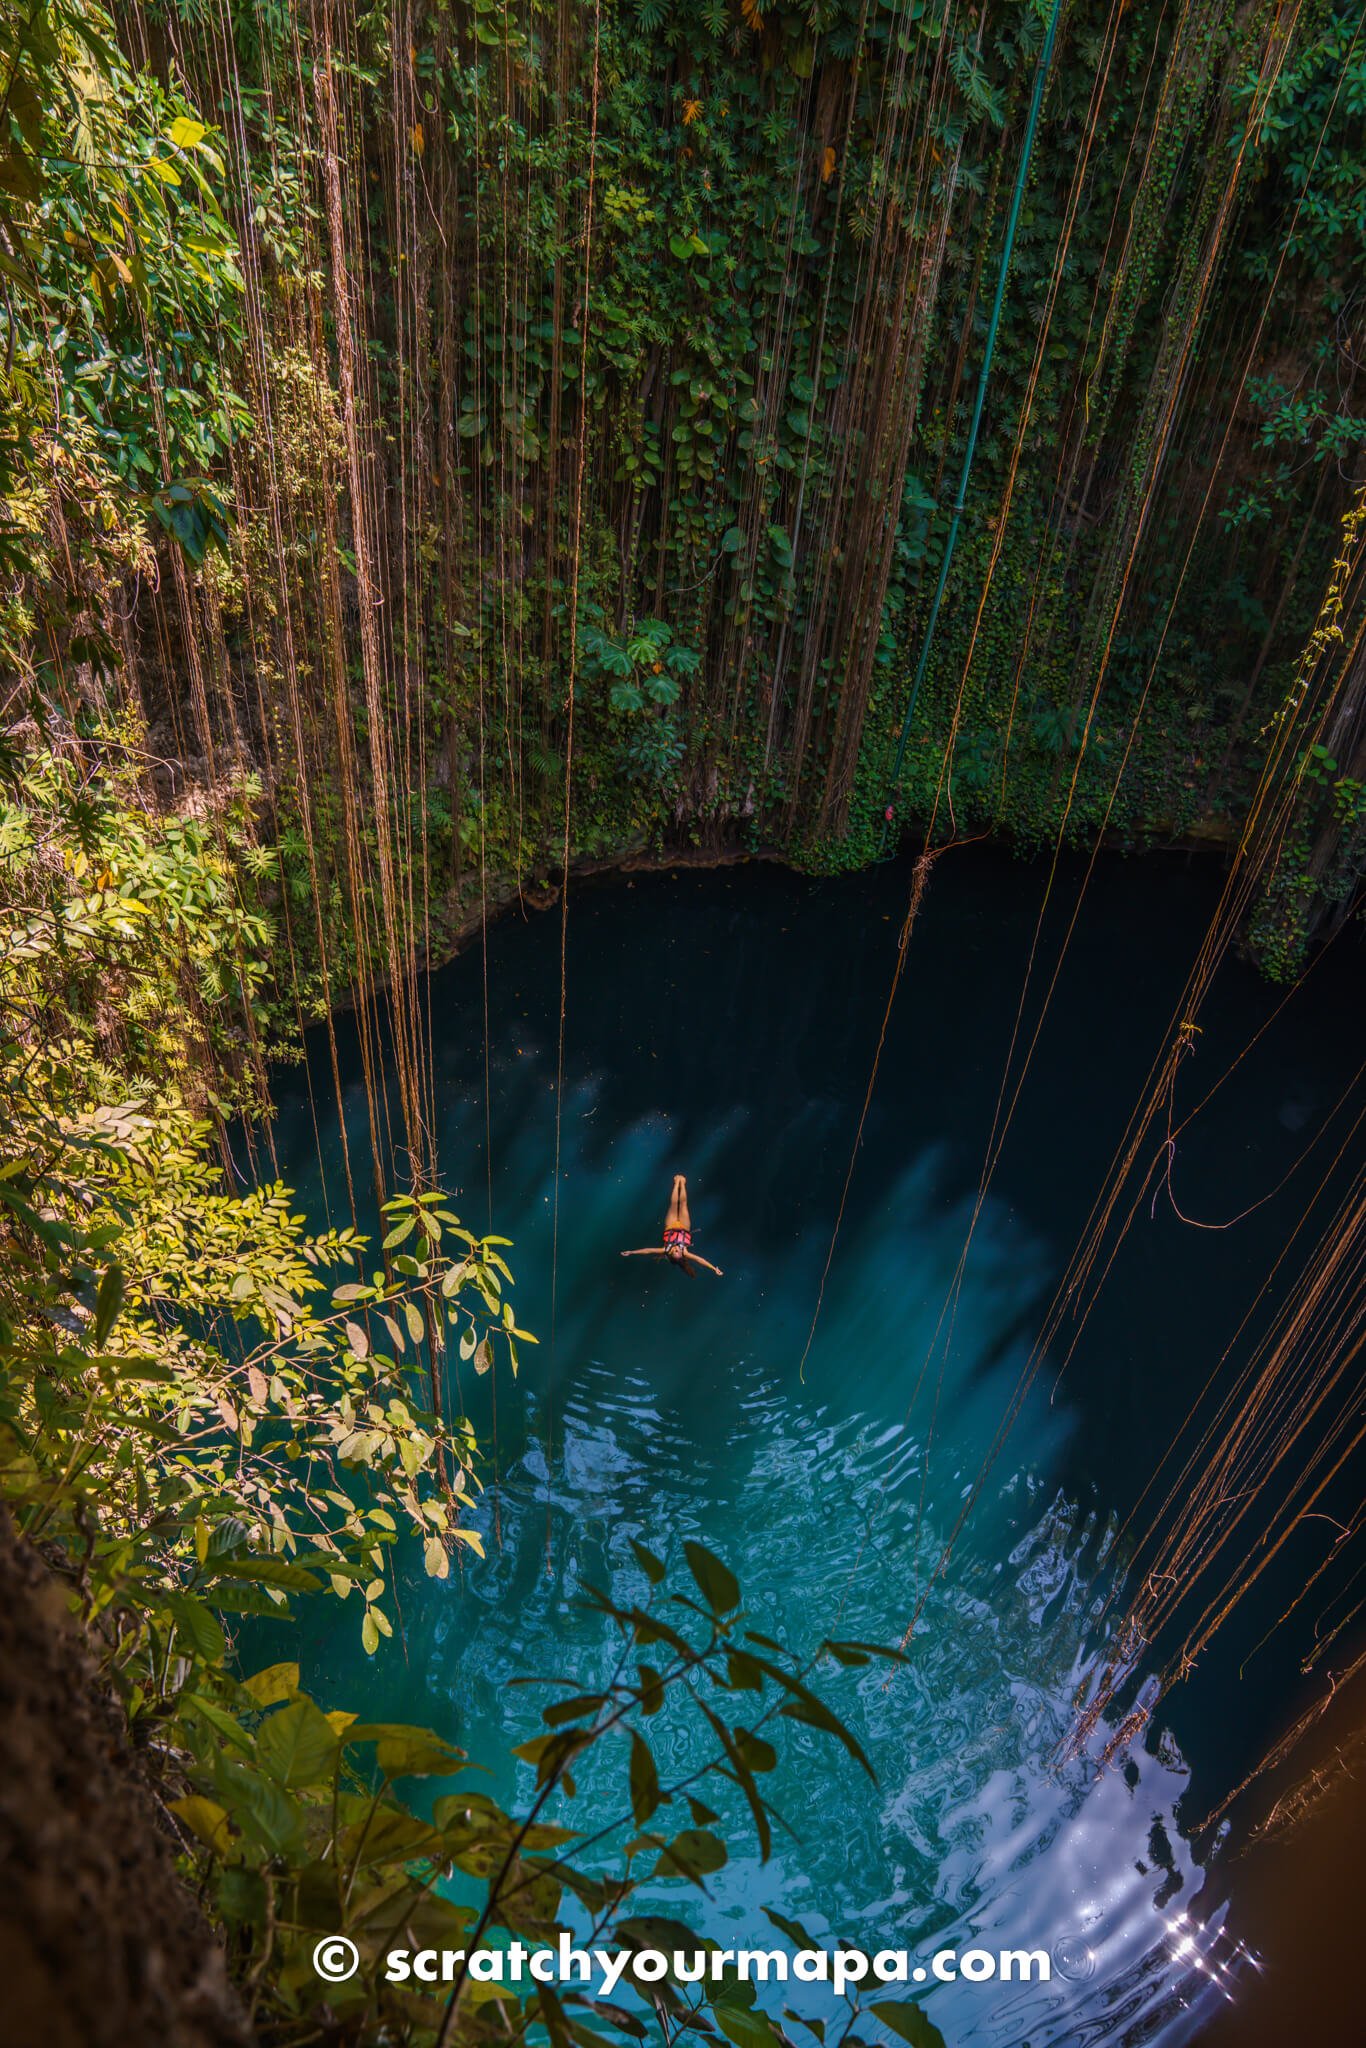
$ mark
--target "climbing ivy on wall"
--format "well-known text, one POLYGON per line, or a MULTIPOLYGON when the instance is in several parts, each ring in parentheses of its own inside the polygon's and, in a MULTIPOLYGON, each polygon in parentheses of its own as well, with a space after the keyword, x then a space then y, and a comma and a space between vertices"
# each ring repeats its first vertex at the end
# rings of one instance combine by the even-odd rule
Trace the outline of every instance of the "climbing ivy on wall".
MULTIPOLYGON (((1071 0, 1046 77, 1041 0, 556 0, 155 0, 0 0, 0 1082, 0 1483, 23 1534, 55 1555, 134 1731, 180 1761, 173 1807, 269 2031, 295 2039, 314 1929, 356 1926, 371 1952, 452 1862, 486 1886, 479 1923, 528 1932, 522 1865, 542 1796, 603 1733, 658 1706, 659 1676, 553 1706, 522 1755, 539 1780, 528 1822, 458 1797, 428 1827, 398 1807, 394 1777, 455 1774, 464 1760, 430 1734, 322 1715, 285 1665, 237 1683, 220 1619, 332 1588, 372 1653, 392 1630, 390 1557, 402 1530, 437 1577, 469 1548, 477 1449, 443 1401, 446 1346, 483 1365, 521 1345, 499 1238, 475 1239, 444 1201, 430 1144, 434 1083, 416 967, 498 899, 593 855, 764 844, 814 867, 858 863, 907 822, 932 842, 992 828, 1031 843, 1200 831, 1235 843, 1236 902, 1192 976, 1191 1020, 1239 916, 1272 973, 1293 974, 1316 930, 1355 911, 1366 857, 1360 244, 1366 211, 1363 24, 1335 0, 1071 0), (342 1160, 352 1221, 310 1236, 268 1172, 267 1063, 324 1016, 340 1095, 334 1012, 354 999, 370 1157, 342 1160), (1015 192, 1020 211, 976 457, 956 500, 1015 192), (923 692, 909 701, 953 515, 963 526, 923 692), (386 1232, 367 1271, 355 1177, 368 1168, 386 1232), (1028 180, 1020 156, 1036 88, 1043 118, 1028 180)), ((850 1744, 789 1658, 736 1674, 729 1642, 740 1594, 721 1562, 691 1547, 693 1637, 639 1606, 608 1611, 641 1646, 672 1645, 669 1683, 701 1673, 850 1744)), ((766 1855, 768 1740, 709 1715, 719 1772, 742 1794, 766 1855)), ((692 1829, 634 1840, 655 1873, 701 1879, 726 1852, 691 1798, 692 1829)), ((557 1853, 535 1865, 534 1934, 554 1928, 562 1884, 596 1911, 628 1900, 557 1853)), ((342 2022, 450 2039, 456 2006, 369 2006, 370 1986, 342 2022)), ((633 1732, 627 1788, 638 1828, 672 1797, 633 1732)), ((769 2042, 768 2022, 733 2006, 716 2021, 743 2048, 769 2042)), ((534 2012, 558 2048, 582 2033, 549 2001, 534 2012)), ((860 1667, 867 1645, 817 1650, 860 1667)))
POLYGON ((558 866, 567 796, 570 853, 605 856, 647 845, 775 844, 812 866, 855 864, 885 842, 883 812, 936 833, 987 826, 1033 839, 1230 831, 1257 775, 1257 736, 1313 617, 1361 449, 1352 271, 1363 193, 1360 26, 1344 6, 1076 1, 1063 9, 946 602, 896 790, 889 773, 942 553, 1048 7, 1039 0, 838 0, 768 12, 753 0, 461 0, 233 7, 174 0, 102 14, 69 2, 113 57, 99 97, 55 96, 41 137, 10 123, 43 188, 11 192, 11 395, 32 445, 77 466, 61 517, 104 534, 110 573, 52 608, 46 497, 19 509, 34 544, 8 586, 11 662, 71 701, 97 626, 107 674, 179 786, 256 775, 260 834, 279 846, 291 980, 314 1009, 397 950, 442 944, 479 905, 558 866), (97 170, 84 136, 117 105, 118 145, 97 170))

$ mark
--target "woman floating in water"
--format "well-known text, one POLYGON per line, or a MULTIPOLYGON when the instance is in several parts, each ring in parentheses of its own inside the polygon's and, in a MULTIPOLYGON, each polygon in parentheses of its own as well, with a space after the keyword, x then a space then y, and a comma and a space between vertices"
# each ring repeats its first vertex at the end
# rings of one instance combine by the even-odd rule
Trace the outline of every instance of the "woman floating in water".
POLYGON ((689 1272, 693 1267, 703 1267, 720 1277, 722 1270, 692 1250, 691 1222, 688 1205, 686 1178, 676 1173, 663 1233, 663 1245, 624 1250, 620 1256, 665 1256, 689 1272))

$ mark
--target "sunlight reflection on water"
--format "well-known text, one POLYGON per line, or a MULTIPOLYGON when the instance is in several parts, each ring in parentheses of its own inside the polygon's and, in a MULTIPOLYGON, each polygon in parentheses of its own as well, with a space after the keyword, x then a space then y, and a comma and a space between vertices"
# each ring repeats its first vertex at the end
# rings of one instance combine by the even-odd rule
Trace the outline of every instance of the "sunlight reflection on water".
MULTIPOLYGON (((903 904, 905 875, 881 871, 851 885, 756 873, 629 884, 576 898, 558 1257, 552 1245, 556 952, 545 926, 507 922, 489 947, 493 1226, 513 1238, 519 1321, 542 1336, 516 1383, 483 1379, 456 1390, 478 1430, 491 1482, 479 1512, 488 1561, 458 1560, 452 1578, 402 1580, 399 1653, 365 1659, 352 1622, 330 1608, 300 1615, 306 1681, 334 1703, 439 1727, 479 1757, 501 1759, 492 1788, 525 1796, 506 1756, 534 1728, 541 1697, 510 1682, 525 1673, 562 1674, 577 1691, 605 1675, 611 1644, 580 1603, 585 1584, 643 1593, 632 1535, 678 1559, 696 1534, 737 1572, 756 1627, 809 1647, 826 1633, 896 1643, 919 1608, 908 1664, 886 1672, 821 1670, 821 1685, 865 1745, 877 1783, 809 1728, 789 1724, 771 1787, 789 1827, 761 1867, 745 1815, 727 1812, 734 1857, 703 1900, 682 1885, 660 1886, 655 1903, 732 1946, 769 1946, 763 1906, 802 1920, 818 1938, 916 1950, 1045 1948, 1054 1966, 1049 1985, 935 1985, 927 2007, 952 2048, 1179 2047, 1246 1973, 1249 1958, 1228 1933, 1222 1860, 1212 1874, 1197 1862, 1181 1828, 1183 1794, 1193 1782, 1165 1706, 1125 1756, 1076 1755, 1067 1744, 1080 1693, 1111 1657, 1123 1522, 1184 1410, 1190 1387, 1229 1340, 1281 1242, 1271 1208, 1249 1232, 1183 1240, 1169 1219, 1145 1214, 1129 1263, 1055 1393, 1053 1365, 1028 1394, 943 1569, 938 1568, 1016 1388, 1044 1308, 1182 983, 1204 900, 1197 883, 1112 868, 1095 885, 1104 898, 1079 932, 1083 960, 1052 1016, 948 1315, 1013 1015, 1009 997, 1032 928, 1038 877, 985 855, 944 868, 918 929, 804 1383, 797 1375, 876 1034, 869 992, 882 988, 903 904), (684 1278, 623 1248, 657 1241, 670 1173, 689 1174, 698 1249, 726 1268, 724 1281, 684 1278)), ((1211 1214, 1232 1213, 1250 1185, 1275 1187, 1293 1159, 1280 1109, 1333 1101, 1359 1056, 1352 1033, 1326 1032, 1333 1014, 1299 1016, 1288 1039, 1268 1040, 1268 1069, 1225 1088, 1199 1162, 1211 1214)), ((477 959, 459 960, 432 980, 440 1159, 464 1217, 485 1222, 483 1008, 477 959)), ((1203 1672, 1176 1711, 1199 1779, 1187 1807, 1207 1812, 1267 1743, 1267 1726, 1292 1694, 1281 1681, 1248 1689, 1203 1672)), ((616 1819, 624 1804, 625 1752, 593 1756, 568 1814, 581 1827, 616 1819)), ((299 1090, 279 1132, 286 1177, 319 1210, 311 1118, 299 1090)), ((667 1710, 649 1724, 662 1769, 682 1773, 703 1755, 696 1730, 667 1710)), ((1127 1704, 1155 1683, 1142 1652, 1130 1660, 1127 1704)), ((1263 1001, 1254 987, 1237 995, 1233 1044, 1263 1001)), ((355 1157, 366 1143, 358 1088, 346 1096, 355 1157)))
MULTIPOLYGON (((1088 1637, 1102 1603, 1110 1529, 1059 1494, 1048 1476, 1071 1424, 1067 1405, 1032 1392, 945 1571, 936 1576, 944 1543, 1025 1360, 1021 1321, 1042 1286, 1038 1248, 987 1205, 947 1347, 935 1348, 935 1323, 963 1243, 967 1212, 938 1200, 933 1157, 907 1170, 852 1260, 835 1269, 804 1386, 795 1377, 815 1245, 795 1243, 784 1264, 764 1264, 762 1293, 737 1255, 724 1288, 614 1261, 616 1248, 650 1234, 671 1159, 668 1126, 654 1118, 617 1133, 607 1160, 582 1154, 576 1137, 593 1097, 586 1091, 566 1120, 564 1169, 574 1198, 561 1219, 562 1298, 553 1378, 541 1360, 500 1390, 498 1494, 480 1509, 489 1560, 463 1580, 408 1582, 404 1602, 411 1680, 401 1710, 451 1728, 475 1755, 499 1754, 526 1732, 532 1695, 507 1690, 514 1675, 555 1672, 590 1690, 616 1653, 601 1620, 574 1604, 584 1580, 639 1599, 646 1590, 627 1537, 674 1552, 695 1533, 738 1571, 757 1626, 808 1645, 824 1633, 894 1644, 924 1597, 906 1667, 828 1674, 827 1690, 874 1760, 876 1786, 814 1732, 793 1726, 771 1789, 792 1830, 762 1867, 737 1823, 731 1864, 711 1880, 709 1902, 663 1884, 655 1903, 732 1946, 776 1943, 761 1907, 800 1918, 820 1940, 848 1937, 864 1948, 1045 1948, 1054 1962, 1049 1985, 935 1986, 927 2006, 951 2044, 1180 2041, 1213 1988, 1196 1966, 1218 1930, 1184 1953, 1170 1922, 1202 1882, 1174 1816, 1189 1773, 1171 1738, 1156 1731, 1120 1765, 1058 1756, 1079 1688, 1105 1637, 1088 1637), (929 1359, 908 1421, 908 1393, 929 1359)), ((547 1202, 536 1200, 539 1137, 529 1116, 501 1168, 522 1197, 518 1261, 529 1272, 546 1266, 547 1202)), ((600 1822, 620 1808, 623 1756, 612 1753, 583 1768, 575 1820, 600 1822)), ((667 1714, 650 1727, 663 1774, 679 1775, 705 1754, 698 1731, 667 1714)))

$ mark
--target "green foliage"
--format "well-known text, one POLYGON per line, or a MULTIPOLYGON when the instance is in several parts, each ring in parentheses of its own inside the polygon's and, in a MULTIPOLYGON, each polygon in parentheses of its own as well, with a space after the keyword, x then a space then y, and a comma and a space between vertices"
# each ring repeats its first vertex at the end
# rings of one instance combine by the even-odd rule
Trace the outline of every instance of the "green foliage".
MULTIPOLYGON (((631 1919, 640 1886, 673 1879, 699 1889, 729 1860, 722 1820, 704 1798, 736 1794, 768 1858, 774 1817, 762 1786, 778 1755, 764 1729, 795 1719, 868 1764, 858 1743, 808 1682, 822 1657, 853 1664, 898 1653, 835 1642, 802 1659, 747 1627, 738 1582, 700 1543, 685 1544, 690 1591, 667 1593, 664 1562, 634 1545, 648 1591, 641 1603, 588 1595, 620 1640, 614 1674, 600 1691, 554 1698, 517 1752, 529 1779, 523 1810, 510 1813, 474 1784, 451 1784, 421 1817, 397 1794, 400 1781, 467 1779, 473 1762, 431 1731, 324 1710, 302 1692, 292 1662, 235 1679, 224 1616, 281 1613, 303 1596, 353 1598, 371 1654, 393 1633, 384 1598, 391 1555, 405 1533, 422 1541, 428 1571, 444 1576, 452 1544, 480 1545, 461 1518, 476 1483, 470 1432, 424 1412, 412 1365, 443 1326, 464 1348, 527 1340, 509 1311, 500 1239, 474 1240, 435 1193, 388 1203, 391 1268, 322 1292, 327 1268, 359 1262, 365 1245, 351 1229, 308 1236, 278 1185, 231 1196, 203 1159, 204 1131, 167 1100, 102 1107, 80 1086, 26 1080, 22 1045, 4 1045, 14 1113, 0 1165, 0 1499, 56 1565, 141 1741, 170 1760, 165 1796, 197 1883, 221 1921, 261 2041, 286 2041, 327 2014, 355 2040, 480 2041, 545 2026, 553 2041, 581 2040, 586 1996, 570 1988, 489 1991, 461 1966, 447 1992, 391 1982, 379 1965, 392 1946, 472 1950, 505 1935, 546 1946, 585 1908, 598 1946, 640 1946, 661 1923, 631 1919), (610 1743, 623 1767, 620 1813, 586 1831, 565 1823, 585 1758, 610 1743), (663 1711, 702 1718, 710 1738, 707 1760, 670 1781, 646 1724, 663 1711), (320 1980, 313 1950, 328 1933, 354 1940, 365 1967, 342 1986, 320 1980)), ((786 2037, 743 1990, 664 1984, 649 1987, 649 2001, 676 2026, 702 2026, 706 2005, 741 2048, 783 2048, 786 2037)), ((631 2011, 604 2005, 597 2020, 631 2039, 643 2029, 631 2011)))
MULTIPOLYGON (((803 16, 701 0, 581 9, 568 45, 544 0, 430 11, 400 37, 383 7, 356 18, 346 54, 296 42, 290 9, 229 8, 233 50, 214 53, 223 18, 197 0, 163 0, 176 60, 155 77, 121 53, 106 15, 82 0, 0 10, 15 74, 1 206, 11 502, 5 647, 44 687, 96 651, 108 663, 172 548, 189 571, 169 652, 197 636, 217 685, 169 708, 210 761, 244 747, 260 767, 266 833, 281 847, 294 978, 303 1015, 385 963, 384 863, 440 948, 474 903, 550 866, 562 839, 570 670, 576 675, 570 850, 776 843, 812 867, 854 866, 882 846, 886 782, 942 549, 1011 182, 1048 8, 995 0, 967 27, 935 4, 867 10, 842 0, 803 16), (415 787, 388 817, 367 801, 376 684, 357 648, 356 475, 408 523, 374 573, 384 652, 379 708, 416 757, 415 787), (323 103, 338 103, 359 151, 338 230, 329 219, 323 103), (345 289, 359 347, 352 425, 345 426, 335 231, 350 241, 345 289)), ((1363 440, 1352 355, 1352 270, 1363 210, 1363 56, 1352 9, 1312 0, 1268 89, 1268 9, 1169 10, 1137 0, 1116 43, 1092 4, 1066 10, 1017 238, 981 443, 897 813, 1037 840, 1219 829, 1249 798, 1259 732, 1312 616, 1323 562, 1363 440), (1226 438, 1210 479, 1209 421, 1257 419, 1226 438)))
POLYGON ((0 75, 8 81, 0 122, 0 319, 2 326, 0 478, 7 504, 0 530, 0 568, 12 581, 8 626, 0 616, 0 661, 25 662, 23 586, 48 579, 53 517, 79 538, 81 565, 67 603, 149 561, 146 526, 149 515, 201 563, 209 544, 227 542, 227 501, 209 480, 250 421, 246 405, 226 366, 241 342, 237 238, 221 207, 224 160, 182 91, 132 67, 120 52, 109 14, 87 0, 8 0, 0 9, 0 75))
MULTIPOLYGON (((444 1398, 451 1349, 485 1372, 521 1347, 502 1239, 475 1237, 434 1187, 393 1196, 374 1252, 353 1227, 310 1233, 264 1164, 265 1062, 339 995, 391 972, 395 946, 439 949, 469 911, 573 852, 775 842, 813 868, 855 865, 880 851, 892 759, 945 538, 1046 6, 991 0, 968 19, 932 1, 767 13, 749 0, 518 1, 351 13, 335 50, 286 7, 158 0, 152 67, 94 0, 0 0, 0 659, 5 707, 0 809, 0 1490, 24 1532, 55 1560, 138 1739, 167 1760, 171 1804, 269 2040, 321 2025, 312 1943, 345 1932, 372 1958, 403 1928, 441 1948, 505 1932, 545 1941, 578 1909, 626 1946, 648 1939, 630 1904, 641 1882, 701 1888, 725 1862, 727 1822, 666 1770, 657 1714, 701 1716, 713 1746, 701 1779, 770 1852, 778 1724, 794 1721, 868 1762, 792 1655, 747 1628, 735 1578, 709 1551, 685 1544, 686 1593, 640 1544, 641 1605, 594 1596, 624 1655, 605 1691, 554 1700, 519 1754, 529 1782, 518 1814, 463 1786, 471 1761, 425 1730, 366 1727, 301 1695, 294 1666, 234 1678, 232 1620, 332 1598, 372 1655, 392 1633, 395 1557, 415 1544, 433 1577, 477 1550, 478 1446, 444 1398), (564 1818, 583 1757, 607 1743, 620 1759, 622 1857, 608 1876, 564 1818), (454 1781, 419 1818, 394 1788, 409 1777, 454 1781)), ((1134 1, 1115 40, 1106 6, 1068 8, 1019 229, 977 465, 897 799, 901 818, 1039 842, 1217 829, 1246 810, 1271 736, 1284 740, 1295 797, 1252 936, 1274 974, 1296 972, 1317 918, 1352 902, 1366 838, 1366 743, 1345 718, 1314 739, 1296 720, 1343 633, 1321 587, 1366 439, 1356 386, 1366 55, 1353 9, 1307 0, 1268 90, 1279 10, 1134 1)), ((368 1970, 327 2002, 351 2038, 442 2039, 441 2006, 368 1970)), ((460 2038, 543 2030, 554 2048, 593 2048, 574 1995, 537 1990, 516 2009, 461 1979, 460 2038)), ((763 2048, 786 2037, 729 1983, 701 2015, 684 1986, 656 1987, 660 2020, 763 2048)), ((918 2006, 867 2008, 914 2048, 938 2039, 918 2006)), ((835 1642, 822 1653, 854 1668, 878 1651, 835 1642)), ((1352 530, 1329 579, 1340 611, 1352 530)))
MULTIPOLYGON (((721 1559, 690 1542, 687 1565, 702 1599, 669 1590, 663 1562, 636 1546, 651 1583, 642 1601, 618 1601, 590 1587, 587 1598, 617 1636, 615 1674, 600 1692, 555 1698, 541 1711, 542 1731, 517 1746, 525 1783, 522 1806, 509 1812, 478 1786, 476 1762, 429 1730, 324 1711, 298 1689, 298 1666, 280 1663, 237 1683, 212 1659, 194 1663, 166 1707, 167 1731, 188 1755, 188 1788, 170 1806, 214 1899, 244 1980, 257 1986, 254 2019, 262 2041, 288 2040, 326 2004, 349 2039, 378 2042, 400 2027, 412 2043, 519 2039, 543 2027, 553 2044, 643 2037, 644 2021, 627 2005, 597 2001, 572 1986, 494 1985, 469 1976, 468 1957, 480 1946, 553 1947, 566 1931, 610 1952, 660 1945, 707 1951, 716 1946, 639 1899, 665 1879, 706 1894, 708 1878, 728 1863, 727 1826, 708 1799, 746 1813, 767 1861, 775 1816, 763 1788, 778 1754, 762 1730, 793 1717, 860 1754, 853 1739, 808 1683, 821 1658, 855 1649, 859 1661, 899 1653, 833 1643, 802 1660, 746 1626, 738 1587, 721 1559), (577 1773, 600 1750, 620 1768, 620 1800, 589 1828, 572 1825, 577 1773), (390 1948, 447 1950, 461 1955, 447 1984, 388 1981, 382 1959, 390 1948), (697 1718, 705 1727, 705 1759, 671 1780, 654 1716, 697 1718), (311 1957, 320 1937, 343 1934, 357 1945, 362 1965, 344 1985, 321 1985, 311 1957), (419 1817, 396 1788, 414 1779, 439 1781, 419 1817)), ((783 2048, 789 2037, 732 1975, 706 1985, 664 1980, 632 1987, 670 2031, 719 2029, 740 2048, 783 2048)), ((867 2008, 904 2039, 928 2047, 941 2039, 916 2005, 882 2000, 867 2008)), ((813 1946, 805 1931, 770 1914, 789 1939, 813 1946)))
POLYGON ((276 1181, 233 1192, 209 1154, 215 1128, 240 1103, 260 1108, 259 1076, 234 1059, 234 1034, 258 997, 269 927, 245 902, 226 821, 223 838, 136 806, 136 777, 91 774, 76 746, 28 754, 0 823, 5 942, 0 957, 0 1070, 10 1115, 0 1141, 0 1477, 23 1532, 85 1555, 87 1612, 145 1632, 146 1666, 122 1660, 123 1678, 149 1696, 156 1652, 184 1635, 220 1643, 207 1611, 271 1612, 325 1583, 353 1604, 367 1648, 391 1629, 384 1603, 388 1556, 403 1531, 423 1542, 428 1571, 444 1577, 452 1547, 481 1548, 466 1516, 478 1482, 470 1431, 431 1400, 450 1345, 465 1355, 528 1342, 504 1292, 512 1280, 497 1239, 477 1239, 436 1192, 397 1196, 387 1203, 383 1269, 365 1270, 365 1240, 351 1227, 311 1235, 276 1181), (187 1091, 207 1086, 206 1117, 190 1107, 187 1091))
POLYGON ((149 794, 146 757, 136 720, 84 718, 74 729, 35 701, 33 721, 12 731, 10 750, 0 758, 0 964, 7 1032, 3 1055, 18 1089, 57 1123, 90 1087, 116 1101, 128 1076, 223 1116, 261 1101, 249 1055, 250 1033, 266 1026, 265 994, 275 927, 259 896, 272 859, 254 844, 250 821, 258 792, 249 782, 233 789, 214 817, 165 815, 149 794))
MULTIPOLYGON (((1359 14, 1353 8, 1330 4, 1311 10, 1306 29, 1291 60, 1281 68, 1260 116, 1260 139, 1266 147, 1262 170, 1270 200, 1290 216, 1285 253, 1303 264, 1338 300, 1366 227, 1366 158, 1361 141, 1366 110, 1366 57, 1359 14)), ((1264 281, 1271 276, 1267 251, 1253 243, 1243 259, 1246 271, 1264 281)), ((1258 101, 1257 82, 1249 69, 1237 85, 1240 107, 1249 113, 1258 101)))
MULTIPOLYGON (((571 1986, 487 1987, 461 1968, 448 1988, 390 1982, 379 1961, 391 1947, 473 1948, 511 1936, 540 1947, 589 1912, 595 1944, 630 1950, 660 1937, 708 1948, 680 1924, 636 1917, 641 1887, 672 1883, 705 1893, 742 1815, 767 1860, 776 1819, 764 1789, 781 1723, 798 1722, 868 1769, 860 1744, 813 1686, 817 1665, 857 1666, 898 1652, 836 1641, 800 1657, 750 1626, 734 1574, 699 1542, 684 1543, 685 1586, 671 1592, 663 1559, 633 1543, 642 1598, 588 1595, 621 1646, 612 1677, 588 1695, 561 1685, 518 1750, 526 1797, 507 1811, 474 1782, 474 1761, 428 1729, 363 1722, 303 1695, 291 1661, 238 1678, 233 1633, 242 1618, 287 1616, 302 1599, 332 1600, 373 1656, 395 1632, 390 1587, 405 1549, 443 1578, 453 1553, 483 1555, 470 1512, 479 1488, 477 1446, 462 1416, 443 1417, 444 1357, 454 1347, 481 1372, 535 1339, 516 1324, 504 1238, 475 1238, 435 1189, 387 1200, 380 1264, 352 1226, 310 1233, 278 1181, 237 1188, 211 1154, 234 1108, 261 1108, 258 1075, 234 1055, 234 1035, 259 1001, 271 931, 252 894, 272 862, 245 834, 250 791, 210 821, 167 816, 147 801, 132 733, 82 732, 34 731, 6 764, 9 794, 0 824, 0 1065, 8 1116, 0 1140, 0 1504, 51 1565, 157 1777, 194 1886, 216 1916, 262 2043, 323 2024, 356 2041, 477 2042, 542 2028, 564 2046, 643 2032, 630 2007, 597 2005, 571 1986), (600 1747, 620 1760, 620 1811, 575 1829, 576 1773, 600 1747), (332 1934, 355 1941, 365 1967, 344 1985, 320 1978, 313 1951, 332 1934), (669 1777, 680 1715, 706 1729, 706 1758, 669 1777), (399 1789, 433 1779, 440 1788, 417 1812, 399 1789), (207 1087, 212 1121, 188 1104, 207 1087)), ((651 1984, 643 1993, 672 2028, 718 2029, 740 2048, 785 2048, 787 2037, 744 1985, 651 1984)))

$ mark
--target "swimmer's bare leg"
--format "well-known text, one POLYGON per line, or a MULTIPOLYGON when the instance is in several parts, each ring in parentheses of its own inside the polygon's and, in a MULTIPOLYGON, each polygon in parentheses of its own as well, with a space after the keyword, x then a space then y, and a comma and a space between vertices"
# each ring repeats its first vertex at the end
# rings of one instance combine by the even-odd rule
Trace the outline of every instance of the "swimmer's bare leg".
POLYGON ((669 1208, 665 1224, 666 1231, 681 1229, 690 1230, 687 1201, 686 1180, 682 1174, 676 1174, 674 1178, 669 1208))

